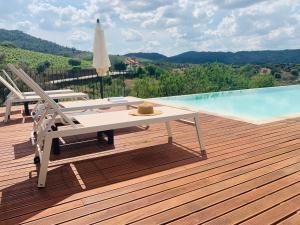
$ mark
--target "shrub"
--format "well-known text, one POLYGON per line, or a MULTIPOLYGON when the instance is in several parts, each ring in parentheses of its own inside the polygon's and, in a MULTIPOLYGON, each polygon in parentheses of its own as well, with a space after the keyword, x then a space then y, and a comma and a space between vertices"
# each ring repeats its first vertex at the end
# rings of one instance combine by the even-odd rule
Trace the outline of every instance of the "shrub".
POLYGON ((144 70, 142 67, 138 67, 137 71, 136 72, 139 77, 141 77, 146 74, 145 68, 144 70))
POLYGON ((44 73, 46 70, 46 69, 50 67, 50 62, 46 60, 47 61, 41 62, 37 65, 36 71, 37 69, 38 74, 44 73))
POLYGON ((275 78, 277 79, 281 79, 282 77, 280 73, 279 72, 275 72, 274 75, 275 78))
POLYGON ((70 71, 70 72, 75 74, 79 72, 80 70, 81 72, 81 67, 79 66, 73 66, 71 70, 70 71))
POLYGON ((298 76, 299 74, 298 70, 294 69, 292 71, 291 69, 291 74, 294 76, 298 76))
POLYGON ((104 79, 103 80, 104 84, 106 84, 110 86, 112 85, 112 77, 110 76, 106 76, 102 78, 104 79))
POLYGON ((72 67, 79 66, 81 65, 81 60, 80 59, 76 59, 72 58, 68 60, 69 65, 74 66, 72 67))
POLYGON ((120 61, 122 62, 118 62, 114 64, 114 66, 115 70, 119 71, 123 71, 126 70, 127 66, 124 62, 120 61))
POLYGON ((44 60, 44 65, 48 68, 49 68, 51 64, 50 63, 47 59, 45 62, 44 60))
POLYGON ((17 47, 13 42, 7 41, 3 41, 0 45, 1 45, 5 47, 12 48, 16 48, 17 47))
POLYGON ((156 74, 156 72, 157 68, 155 66, 151 65, 147 66, 146 65, 145 69, 148 73, 150 76, 155 76, 156 74))
POLYGON ((139 97, 146 98, 155 97, 160 95, 159 92, 159 82, 155 79, 149 77, 145 77, 141 79, 135 79, 133 87, 133 94, 139 97))
POLYGON ((25 71, 28 71, 30 66, 30 63, 25 59, 20 59, 19 61, 18 59, 17 65, 25 71))
POLYGON ((0 64, 3 64, 5 60, 6 56, 4 53, 0 53, 0 64))
POLYGON ((254 76, 253 76, 250 81, 249 86, 251 88, 252 88, 269 87, 274 86, 275 80, 274 82, 274 78, 270 75, 265 75, 259 74, 254 76))

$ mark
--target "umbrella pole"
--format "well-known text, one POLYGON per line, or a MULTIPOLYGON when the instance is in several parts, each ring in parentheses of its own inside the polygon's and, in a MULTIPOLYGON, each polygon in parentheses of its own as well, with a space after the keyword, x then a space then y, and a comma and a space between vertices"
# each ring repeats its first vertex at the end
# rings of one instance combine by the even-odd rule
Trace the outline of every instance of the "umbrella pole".
POLYGON ((98 78, 100 82, 100 96, 103 100, 104 97, 104 93, 103 82, 103 77, 98 74, 100 73, 96 72, 98 78))
POLYGON ((100 95, 102 99, 104 98, 104 94, 103 81, 103 77, 102 76, 98 77, 100 78, 100 95))

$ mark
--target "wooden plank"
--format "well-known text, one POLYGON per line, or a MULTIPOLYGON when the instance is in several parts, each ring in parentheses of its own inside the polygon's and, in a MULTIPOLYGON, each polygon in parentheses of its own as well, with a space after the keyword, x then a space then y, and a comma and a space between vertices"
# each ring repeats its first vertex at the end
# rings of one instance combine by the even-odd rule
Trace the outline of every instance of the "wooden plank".
POLYGON ((300 183, 298 182, 283 189, 267 196, 243 207, 235 210, 232 212, 226 214, 213 220, 206 223, 211 225, 214 224, 231 224, 241 222, 264 211, 270 208, 274 205, 280 204, 281 202, 285 201, 290 198, 294 197, 299 194, 300 187, 300 183))
MULTIPOLYGON (((300 210, 300 197, 299 195, 282 203, 272 208, 267 211, 260 214, 242 223, 243 225, 262 224, 260 225, 267 224, 278 223, 279 221, 283 221, 287 218, 294 215, 300 210)), ((300 224, 300 219, 299 222, 293 224, 300 224)))
MULTIPOLYGON (((293 119, 258 126, 242 122, 204 114, 200 115, 208 156, 208 160, 199 160, 196 153, 198 148, 193 126, 178 122, 172 123, 175 143, 171 145, 164 145, 167 135, 164 127, 156 124, 146 131, 130 129, 117 131, 115 149, 119 154, 112 155, 109 151, 98 154, 103 156, 94 159, 87 155, 81 157, 82 161, 75 163, 77 178, 69 165, 64 166, 60 163, 70 163, 69 157, 79 153, 71 146, 66 146, 61 161, 53 161, 49 177, 50 186, 43 190, 36 189, 36 174, 32 173, 33 177, 29 179, 28 174, 36 169, 31 162, 33 152, 30 145, 26 144, 31 127, 31 123, 18 124, 21 115, 13 114, 11 122, 7 125, 0 124, 0 130, 6 138, 0 138, 0 189, 0 223, 11 224, 49 224, 66 222, 71 224, 94 223, 117 223, 134 222, 148 224, 168 222, 193 224, 208 221, 227 222, 227 215, 233 221, 249 223, 265 221, 268 223, 282 221, 296 221, 299 198, 294 188, 298 187, 300 171, 300 124, 293 119), (80 184, 77 179, 83 179, 80 184), (87 188, 82 190, 82 184, 87 188), (279 198, 276 193, 282 194, 279 198), (14 148, 19 145, 19 149, 14 148)), ((102 146, 93 142, 79 145, 87 153, 103 150, 102 146)), ((78 140, 85 140, 86 136, 81 136, 78 140)), ((18 113, 18 107, 14 107, 18 113)))
POLYGON ((149 182, 149 184, 150 184, 150 183, 149 182))
POLYGON ((300 224, 300 213, 299 211, 295 214, 290 216, 290 217, 279 223, 277 224, 280 225, 295 225, 300 224))
MULTIPOLYGON (((196 199, 202 196, 205 196, 224 189, 241 182, 246 182, 247 180, 260 175, 259 171, 266 171, 270 172, 267 168, 263 168, 247 173, 240 175, 233 172, 230 173, 237 176, 232 178, 228 177, 223 177, 224 181, 213 184, 220 178, 215 176, 212 180, 208 178, 208 180, 199 180, 199 182, 194 182, 189 185, 185 185, 179 188, 163 192, 160 192, 156 195, 151 195, 146 198, 142 198, 135 201, 132 196, 127 198, 130 202, 124 205, 117 205, 116 207, 95 213, 72 221, 77 223, 92 223, 96 222, 113 217, 111 220, 105 220, 105 223, 109 224, 128 223, 132 222, 140 217, 142 218, 160 211, 164 211, 175 206, 191 201, 194 197, 196 199), (211 181, 213 185, 209 185, 211 181), (143 206, 143 209, 138 208, 143 206)), ((92 205, 87 211, 91 211, 95 212, 97 209, 96 205, 92 205)), ((106 205, 104 201, 100 201, 98 205, 102 208, 106 205)), ((271 165, 268 169, 276 169, 276 165, 271 165)), ((293 162, 300 160, 300 155, 297 159, 293 158, 293 162)), ((78 211, 72 215, 73 219, 75 215, 78 216, 78 211)), ((177 182, 182 184, 184 181, 177 180, 177 182)), ((142 194, 149 193, 145 189, 142 194)), ((117 199, 110 200, 118 203, 117 199)), ((50 219, 59 219, 57 216, 50 219)), ((287 165, 283 163, 278 163, 278 165, 282 164, 287 165)), ((44 219, 41 223, 45 223, 44 219)))

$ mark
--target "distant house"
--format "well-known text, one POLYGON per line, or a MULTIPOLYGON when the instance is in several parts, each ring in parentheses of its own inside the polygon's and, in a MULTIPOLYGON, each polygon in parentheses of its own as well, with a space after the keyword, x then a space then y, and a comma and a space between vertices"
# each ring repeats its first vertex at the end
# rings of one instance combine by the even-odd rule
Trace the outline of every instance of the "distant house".
POLYGON ((127 64, 129 66, 138 66, 142 64, 136 59, 134 58, 126 58, 125 60, 125 64, 127 64))
POLYGON ((271 74, 271 69, 267 68, 261 68, 260 71, 261 74, 266 74, 264 75, 271 74))

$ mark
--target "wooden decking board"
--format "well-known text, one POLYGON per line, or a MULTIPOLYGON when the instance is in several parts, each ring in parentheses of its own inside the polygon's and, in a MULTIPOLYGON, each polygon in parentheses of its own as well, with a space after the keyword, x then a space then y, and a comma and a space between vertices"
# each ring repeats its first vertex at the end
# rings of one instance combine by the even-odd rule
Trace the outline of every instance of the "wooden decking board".
POLYGON ((286 201, 280 204, 275 206, 269 210, 250 219, 242 223, 243 225, 260 224, 267 224, 276 223, 296 214, 300 209, 300 195, 297 195, 297 196, 286 201))
POLYGON ((298 213, 292 215, 288 218, 286 218, 283 222, 282 220, 279 224, 278 222, 278 225, 296 225, 300 224, 300 212, 296 212, 298 213))
MULTIPOLYGON (((98 207, 101 207, 102 209, 103 210, 107 208, 112 207, 111 204, 116 205, 120 204, 122 202, 116 198, 112 199, 108 199, 108 201, 104 201, 103 199, 99 199, 99 203, 97 203, 98 207)), ((165 190, 158 186, 154 186, 154 187, 147 189, 146 189, 139 191, 140 195, 141 196, 145 195, 144 191, 145 192, 149 195, 151 194, 153 199, 153 193, 154 195, 157 191, 161 192, 165 190)), ((209 183, 204 180, 199 180, 199 182, 193 181, 195 182, 190 183, 192 188, 190 190, 184 190, 184 192, 190 191, 196 188, 201 188, 201 184, 203 186, 207 186, 209 183)), ((165 185, 165 189, 175 188, 174 185, 185 186, 185 189, 189 185, 186 185, 187 181, 188 180, 183 180, 179 182, 176 179, 173 183, 177 182, 177 184, 173 184, 173 188, 170 182, 170 184, 165 185)), ((119 197, 119 199, 124 199, 128 201, 134 201, 134 200, 139 197, 137 196, 138 192, 134 192, 136 193, 131 193, 128 195, 119 197)), ((212 183, 217 182, 220 180, 224 180, 230 178, 230 176, 225 177, 224 173, 222 175, 218 177, 214 177, 211 181, 212 183)), ((97 208, 95 204, 94 205, 90 205, 90 207, 86 206, 86 208, 83 208, 87 214, 89 214, 95 210, 97 208)), ((70 218, 74 219, 74 215, 78 216, 80 215, 78 211, 74 212, 67 212, 72 214, 70 218)), ((162 196, 161 196, 160 200, 165 200, 163 199, 167 197, 168 193, 164 192, 166 193, 161 193, 162 196)), ((180 189, 175 189, 171 191, 177 195, 181 194, 180 193, 180 189)), ((67 214, 63 214, 60 218, 64 219, 64 220, 68 218, 67 214)), ((148 203, 149 205, 149 200, 141 199, 142 203, 144 201, 148 203)), ((235 174, 231 172, 232 176, 237 175, 235 174)), ((300 169, 300 163, 297 168, 300 169)), ((86 204, 88 203, 83 200, 82 201, 86 204)), ((46 222, 43 219, 42 223, 46 222)), ((237 174, 240 171, 236 171, 237 174)), ((188 182, 190 182, 194 179, 192 179, 188 182)), ((57 215, 55 219, 58 219, 57 215)), ((86 218, 83 219, 86 220, 86 218)), ((72 222, 74 222, 73 219, 72 222)), ((246 171, 241 171, 244 172, 246 171)))
POLYGON ((219 224, 230 224, 242 222, 248 218, 250 218, 269 209, 270 208, 274 205, 280 204, 281 202, 285 201, 290 198, 297 196, 300 186, 300 182, 293 184, 277 192, 271 194, 265 197, 247 205, 245 207, 239 208, 229 213, 215 219, 205 224, 219 224))
MULTIPOLYGON (((28 160, 27 159, 27 161, 28 161, 28 160)), ((29 165, 30 165, 30 164, 29 163, 29 165)))
POLYGON ((205 160, 204 162, 206 162, 205 160))
MULTIPOLYGON (((119 216, 114 217, 109 220, 102 221, 107 224, 130 223, 158 213, 159 212, 163 212, 176 206, 191 202, 209 195, 220 191, 255 178, 256 177, 262 175, 258 172, 267 173, 272 171, 277 168, 273 166, 264 167, 254 171, 217 183, 197 189, 186 194, 182 194, 182 195, 165 200, 162 202, 157 202, 156 204, 152 204, 146 207, 136 209, 128 212, 119 216)), ((119 214, 121 213, 117 210, 122 207, 115 207, 110 210, 107 210, 101 213, 110 217, 113 215, 113 211, 119 214)), ((100 220, 99 214, 92 214, 91 216, 95 221, 100 220)), ((128 207, 129 203, 123 206, 123 210, 129 210, 128 207)), ((85 218, 81 222, 85 221, 87 219, 85 218)))
MULTIPOLYGON (((147 132, 135 127, 117 131, 115 150, 77 157, 80 161, 73 163, 87 189, 82 189, 69 164, 72 160, 66 159, 70 156, 78 155, 79 151, 74 151, 73 146, 65 146, 60 160, 53 161, 48 179, 48 187, 43 190, 36 189, 36 172, 31 179, 28 174, 36 169, 32 162, 33 149, 28 141, 29 133, 32 126, 29 118, 22 125, 19 113, 20 106, 15 108, 11 123, 5 125, 0 122, 0 224, 52 224, 56 222, 64 222, 72 224, 103 223, 122 224, 126 222, 134 222, 146 224, 156 224, 160 222, 168 222, 192 224, 205 221, 228 224, 235 222, 255 222, 264 220, 268 223, 278 222, 296 224, 300 220, 297 206, 300 192, 298 187, 299 183, 300 143, 300 124, 296 118, 262 125, 256 125, 211 115, 201 114, 200 117, 208 158, 201 161, 194 127, 186 123, 172 122, 174 137, 174 145, 165 144, 167 135, 164 125, 153 125, 147 132), (277 217, 271 217, 274 212, 277 217), (67 163, 64 167, 61 163, 67 163)), ((102 146, 95 142, 79 145, 83 152, 90 153, 103 150, 102 146)), ((3 108, 0 108, 0 115, 3 115, 3 108)), ((82 141, 85 136, 79 137, 82 141)))
POLYGON ((172 209, 167 212, 158 214, 154 216, 137 222, 136 224, 151 224, 152 222, 159 223, 184 224, 200 224, 224 214, 228 211, 231 211, 235 208, 239 208, 240 205, 257 198, 258 199, 273 192, 274 192, 299 181, 299 170, 294 170, 296 167, 290 166, 268 174, 263 176, 225 190, 190 203, 172 209), (284 173, 288 171, 288 174, 284 173), (297 178, 294 181, 293 178, 297 178))

